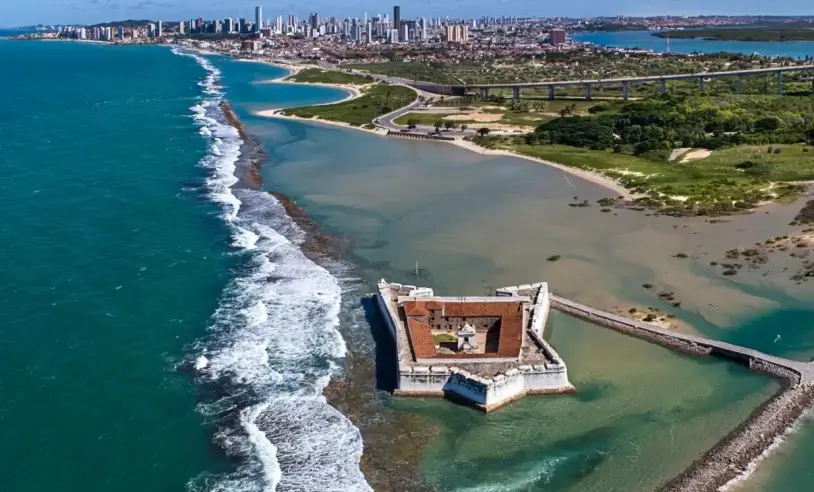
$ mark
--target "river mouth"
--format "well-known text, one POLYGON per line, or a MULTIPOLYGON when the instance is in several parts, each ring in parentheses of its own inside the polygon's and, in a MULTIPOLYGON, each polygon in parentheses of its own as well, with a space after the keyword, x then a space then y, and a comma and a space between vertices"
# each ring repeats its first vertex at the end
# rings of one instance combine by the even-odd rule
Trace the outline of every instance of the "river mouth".
POLYGON ((568 364, 576 395, 527 398, 485 417, 442 400, 406 400, 388 397, 385 384, 377 387, 377 371, 383 371, 377 352, 375 321, 360 302, 380 278, 428 285, 445 295, 478 295, 502 286, 546 280, 555 293, 600 307, 616 304, 656 307, 681 319, 690 329, 710 337, 770 344, 777 333, 763 334, 748 321, 803 302, 806 292, 779 276, 724 278, 708 261, 737 244, 749 244, 783 232, 796 211, 793 206, 778 206, 769 214, 735 217, 724 222, 656 217, 625 210, 603 215, 595 201, 610 196, 604 189, 539 165, 510 158, 480 156, 444 144, 398 141, 350 131, 251 117, 259 101, 234 101, 248 130, 262 142, 271 162, 261 170, 265 184, 295 201, 326 235, 343 239, 342 256, 359 280, 358 303, 349 307, 360 331, 339 325, 351 353, 345 376, 325 388, 330 400, 359 427, 366 444, 360 465, 371 485, 387 483, 388 454, 399 452, 398 463, 418 465, 419 481, 442 490, 499 490, 506 483, 518 490, 588 490, 601 484, 608 490, 652 490, 672 479, 779 389, 777 382, 725 362, 689 358, 555 314, 549 321, 548 337, 568 364), (423 432, 395 438, 401 417, 423 432), (660 291, 672 292, 680 307, 657 297, 660 291), (567 207, 576 197, 593 205, 586 208, 567 207), (390 431, 371 439, 375 425, 390 431), (354 365, 349 361, 356 355, 369 365, 354 365), (453 471, 460 466, 469 471, 465 479, 453 471), (539 261, 559 254, 559 261, 539 261))

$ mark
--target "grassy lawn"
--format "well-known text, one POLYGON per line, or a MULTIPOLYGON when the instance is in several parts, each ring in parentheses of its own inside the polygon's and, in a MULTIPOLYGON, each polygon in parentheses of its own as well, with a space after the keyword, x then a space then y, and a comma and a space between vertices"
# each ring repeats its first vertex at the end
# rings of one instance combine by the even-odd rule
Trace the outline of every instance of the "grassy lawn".
POLYGON ((391 112, 412 102, 416 97, 416 93, 410 88, 379 83, 365 89, 362 96, 352 100, 334 104, 318 106, 312 106, 293 108, 284 110, 282 114, 307 118, 315 117, 327 120, 345 122, 355 126, 370 124, 377 116, 391 112))
POLYGON ((302 83, 320 83, 345 84, 364 85, 372 82, 372 79, 357 75, 333 71, 328 71, 317 68, 308 68, 286 78, 285 80, 302 83))
POLYGON ((530 130, 542 123, 551 119, 552 117, 547 115, 532 113, 515 113, 504 110, 489 109, 482 112, 493 114, 502 114, 502 119, 492 122, 478 122, 473 119, 469 120, 451 119, 449 117, 460 113, 447 114, 419 113, 409 113, 397 118, 394 122, 399 125, 407 125, 409 120, 416 120, 418 125, 434 125, 436 121, 453 121, 458 127, 461 124, 467 124, 471 128, 489 127, 490 124, 495 124, 525 126, 530 130))
POLYGON ((798 181, 814 179, 814 152, 804 152, 805 145, 774 145, 772 154, 768 152, 768 146, 744 146, 716 151, 709 157, 684 163, 652 161, 624 154, 558 145, 525 145, 514 139, 498 139, 494 146, 573 167, 597 171, 616 179, 633 192, 648 195, 640 201, 644 204, 665 207, 678 211, 694 209, 704 214, 712 215, 748 209, 760 200, 782 199, 794 196, 801 191, 799 187, 779 183, 785 181, 798 181), (748 161, 755 162, 756 166, 744 168, 743 163, 748 161), (781 153, 773 153, 779 148, 781 153), (670 197, 680 197, 677 201, 670 197))

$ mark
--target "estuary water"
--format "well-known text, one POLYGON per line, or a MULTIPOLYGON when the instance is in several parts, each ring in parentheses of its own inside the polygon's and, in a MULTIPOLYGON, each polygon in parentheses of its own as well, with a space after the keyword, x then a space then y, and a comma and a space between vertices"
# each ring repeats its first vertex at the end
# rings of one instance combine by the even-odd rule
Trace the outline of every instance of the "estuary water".
MULTIPOLYGON (((672 257, 679 251, 728 249, 732 242, 752 244, 752 236, 771 235, 785 227, 795 207, 778 207, 773 222, 754 216, 714 225, 700 221, 683 222, 628 212, 612 215, 566 206, 575 199, 594 201, 609 194, 603 189, 538 164, 511 158, 485 157, 443 144, 402 141, 313 124, 265 119, 251 115, 254 110, 280 106, 255 95, 251 76, 243 74, 226 91, 250 132, 262 140, 270 157, 262 172, 266 185, 295 199, 327 231, 349 242, 347 258, 370 292, 379 278, 424 283, 450 295, 483 293, 499 286, 547 279, 555 292, 600 305, 631 303, 671 311, 698 332, 776 353, 805 357, 814 354, 814 328, 806 288, 745 279, 742 284, 719 277, 703 258, 687 262, 672 257), (680 309, 658 300, 641 284, 646 282, 676 293, 683 303, 680 309), (554 264, 543 259, 555 253, 564 257, 554 264), (419 280, 413 274, 417 261, 420 266, 419 280)), ((440 400, 382 400, 389 408, 421 417, 426 425, 439 429, 437 438, 423 453, 420 465, 424 478, 442 490, 651 490, 675 475, 739 423, 778 388, 776 382, 721 361, 692 359, 555 314, 550 321, 549 337, 568 363, 571 377, 579 392, 574 395, 525 399, 487 417, 440 400)), ((356 331, 347 337, 359 353, 372 341, 356 331)), ((245 64, 220 60, 227 81, 232 73, 245 70, 245 64)))
MULTIPOLYGON (((669 52, 689 54, 694 52, 705 53, 723 52, 749 54, 756 53, 765 56, 786 56, 796 58, 804 58, 808 56, 814 56, 814 42, 810 41, 791 42, 729 41, 712 41, 700 39, 669 39, 669 52)), ((667 52, 667 40, 652 35, 652 31, 642 31, 575 33, 570 35, 575 41, 588 42, 598 45, 620 48, 631 48, 652 50, 656 52, 667 52)))
MULTIPOLYGON (((259 118, 253 110, 333 101, 344 94, 326 88, 266 83, 285 72, 270 66, 178 52, 165 47, 119 47, 80 43, 0 41, 0 60, 15 68, 15 76, 0 80, 5 111, 0 118, 5 274, 0 279, 4 317, 0 367, 0 437, 1 479, 7 490, 353 491, 372 488, 360 469, 360 454, 377 452, 376 442, 362 442, 367 430, 383 418, 346 418, 321 396, 329 378, 342 376, 348 354, 373 363, 376 314, 365 311, 363 302, 379 278, 425 283, 449 295, 482 293, 499 286, 547 279, 555 292, 599 305, 656 306, 681 318, 693 330, 781 355, 814 356, 814 325, 807 288, 763 279, 726 279, 715 273, 704 256, 783 230, 795 207, 778 207, 771 222, 755 215, 716 225, 568 207, 575 197, 592 201, 608 195, 604 189, 538 164, 518 159, 487 157, 442 144, 393 140, 350 130, 259 118), (301 252, 305 235, 272 196, 241 181, 240 135, 226 123, 218 104, 226 98, 268 155, 261 171, 265 188, 289 195, 346 248, 343 256, 314 263, 301 252), (640 286, 647 281, 675 293, 683 305, 674 308, 640 286), (698 259, 676 260, 675 252, 697 250, 698 259), (542 260, 559 253, 558 263, 542 260)), ((377 392, 371 405, 413 418, 437 434, 418 460, 421 477, 439 490, 650 490, 679 472, 776 390, 776 382, 725 362, 689 358, 555 314, 546 334, 567 362, 577 394, 526 399, 488 416, 437 399, 400 400, 377 392)), ((813 441, 806 423, 772 461, 772 469, 802 470, 813 441)), ((758 471, 755 490, 808 491, 807 484, 758 471)))

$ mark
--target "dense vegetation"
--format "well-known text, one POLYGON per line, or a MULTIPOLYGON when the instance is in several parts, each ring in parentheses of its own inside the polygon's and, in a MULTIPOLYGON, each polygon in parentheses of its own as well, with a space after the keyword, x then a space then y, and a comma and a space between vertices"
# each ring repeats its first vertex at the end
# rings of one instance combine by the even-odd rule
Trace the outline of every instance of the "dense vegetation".
POLYGON ((714 149, 736 145, 789 144, 814 139, 814 97, 774 97, 770 96, 742 97, 729 96, 713 97, 667 95, 620 105, 597 105, 594 116, 555 119, 540 126, 532 137, 548 143, 561 144, 598 150, 611 149, 618 153, 624 153, 659 160, 666 160, 672 149, 695 147, 714 149))
MULTIPOLYGON (((373 63, 357 63, 344 66, 390 76, 454 85, 466 83, 503 83, 560 80, 599 79, 736 70, 754 68, 767 68, 778 63, 793 64, 798 62, 791 59, 771 59, 755 55, 730 54, 726 53, 664 56, 649 54, 621 53, 608 51, 574 50, 573 51, 530 54, 508 58, 485 54, 483 59, 475 60, 466 59, 424 62, 418 61, 388 61, 373 63)), ((747 93, 768 92, 774 88, 769 78, 764 79, 770 83, 764 85, 758 77, 745 78, 747 93)), ((630 84, 630 94, 634 96, 654 95, 658 90, 658 84, 630 84)), ((621 97, 621 89, 617 86, 593 87, 595 96, 609 95, 621 97)), ((670 90, 690 89, 697 90, 697 81, 676 81, 670 83, 670 90)), ((582 96, 583 87, 558 88, 557 96, 582 96)), ((722 90, 733 93, 737 91, 737 80, 716 84, 722 90)), ((524 90, 521 96, 547 98, 547 90, 524 90)), ((805 75, 789 74, 784 77, 785 82, 806 79, 805 75)), ((509 90, 505 95, 512 95, 509 90)))
POLYGON ((452 67, 445 63, 441 62, 407 61, 389 61, 385 62, 341 65, 343 68, 347 68, 366 71, 391 77, 397 77, 411 80, 428 81, 443 84, 457 85, 462 83, 462 80, 450 74, 452 67))
POLYGON ((381 115, 386 114, 406 105, 416 99, 415 91, 407 87, 379 83, 362 90, 364 95, 351 100, 334 104, 293 108, 284 110, 282 114, 307 118, 315 118, 348 123, 354 126, 370 125, 373 120, 381 115))
POLYGON ((644 195, 639 200, 640 204, 662 208, 669 213, 719 214, 752 208, 760 202, 794 196, 801 187, 779 183, 814 179, 814 152, 809 153, 808 143, 814 142, 814 97, 732 97, 674 96, 668 95, 628 103, 603 104, 591 109, 592 116, 561 117, 541 124, 536 130, 523 136, 476 138, 484 146, 505 148, 543 159, 580 168, 596 170, 615 178, 635 193, 644 195), (692 148, 713 150, 711 155, 696 160, 682 159, 692 148))
POLYGON ((732 28, 718 28, 690 29, 670 31, 661 31, 652 34, 658 37, 668 37, 676 39, 695 39, 700 38, 708 40, 743 41, 770 41, 774 42, 793 41, 814 41, 814 26, 810 25, 806 27, 775 27, 763 26, 732 28))
POLYGON ((335 71, 328 71, 317 68, 308 68, 286 78, 285 80, 302 83, 318 83, 362 85, 372 83, 373 78, 335 71))

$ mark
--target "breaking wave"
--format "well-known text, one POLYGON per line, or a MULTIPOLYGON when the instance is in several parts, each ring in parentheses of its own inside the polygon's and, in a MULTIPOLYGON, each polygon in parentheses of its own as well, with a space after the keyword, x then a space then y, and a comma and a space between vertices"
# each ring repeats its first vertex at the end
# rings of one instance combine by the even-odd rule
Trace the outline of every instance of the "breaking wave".
POLYGON ((335 275, 306 257, 300 249, 304 236, 276 198, 263 191, 231 188, 238 181, 235 172, 243 142, 235 128, 227 123, 219 106, 223 99, 219 70, 205 57, 173 48, 173 53, 194 58, 205 70, 207 75, 200 83, 202 95, 190 111, 210 150, 199 164, 208 171, 205 188, 209 198, 221 206, 223 220, 231 230, 232 246, 243 261, 224 291, 205 340, 199 341, 190 352, 187 363, 199 370, 196 377, 209 394, 198 410, 219 428, 214 440, 228 455, 238 459, 238 470, 222 475, 204 474, 189 481, 188 490, 197 492, 312 491, 371 491, 358 467, 363 448, 360 433, 346 417, 327 403, 322 393, 347 350, 338 328, 343 288, 342 267, 334 264, 335 275))

